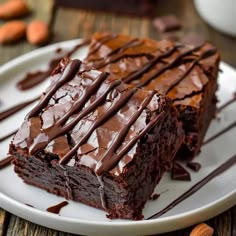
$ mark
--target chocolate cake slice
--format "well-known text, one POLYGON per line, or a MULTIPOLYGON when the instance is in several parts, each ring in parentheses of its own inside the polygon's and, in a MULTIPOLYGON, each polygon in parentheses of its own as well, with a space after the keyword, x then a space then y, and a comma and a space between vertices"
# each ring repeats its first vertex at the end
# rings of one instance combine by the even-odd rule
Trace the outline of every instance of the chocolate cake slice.
POLYGON ((177 118, 177 111, 171 104, 171 100, 155 91, 148 91, 123 83, 120 79, 113 80, 107 73, 89 69, 86 65, 77 60, 64 59, 54 71, 51 78, 52 83, 34 109, 28 114, 19 130, 16 134, 10 146, 10 152, 14 159, 15 172, 27 183, 44 189, 52 193, 105 210, 110 218, 124 218, 138 220, 143 218, 142 210, 161 178, 164 172, 172 166, 172 161, 183 140, 183 130, 177 118))
POLYGON ((112 79, 120 79, 129 84, 152 91, 154 89, 172 99, 174 105, 180 113, 179 119, 182 121, 185 132, 185 140, 178 153, 177 156, 183 159, 192 159, 199 151, 205 134, 211 120, 214 117, 216 108, 216 97, 218 66, 220 57, 215 47, 208 43, 204 43, 198 46, 185 45, 165 40, 158 42, 147 38, 141 39, 123 35, 118 35, 107 33, 94 33, 86 60, 91 66, 105 72, 109 72, 112 79))

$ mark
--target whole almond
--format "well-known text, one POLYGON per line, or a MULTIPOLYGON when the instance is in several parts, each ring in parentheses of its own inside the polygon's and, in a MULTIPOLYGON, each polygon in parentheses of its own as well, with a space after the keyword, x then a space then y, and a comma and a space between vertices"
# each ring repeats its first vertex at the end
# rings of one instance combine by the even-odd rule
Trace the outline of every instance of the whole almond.
POLYGON ((194 227, 195 228, 191 231, 190 236, 212 236, 214 232, 214 229, 207 225, 208 224, 202 223, 198 225, 194 227))
POLYGON ((0 43, 3 44, 12 43, 17 41, 21 39, 25 36, 26 28, 26 26, 24 22, 22 21, 11 21, 6 23, 1 27, 0 28, 0 43))
POLYGON ((28 42, 35 45, 41 45, 47 42, 49 38, 49 32, 48 25, 42 21, 38 20, 33 20, 27 27, 27 29, 26 34, 28 42))
POLYGON ((19 17, 27 14, 28 12, 29 14, 29 9, 25 1, 23 0, 10 0, 0 5, 0 19, 9 19, 19 17))

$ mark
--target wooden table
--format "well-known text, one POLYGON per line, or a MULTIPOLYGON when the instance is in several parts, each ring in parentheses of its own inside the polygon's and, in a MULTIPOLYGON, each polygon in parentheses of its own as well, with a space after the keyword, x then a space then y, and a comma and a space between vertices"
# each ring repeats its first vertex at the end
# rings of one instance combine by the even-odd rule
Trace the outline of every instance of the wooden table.
MULTIPOLYGON (((81 10, 64 8, 54 9, 52 0, 38 1, 28 0, 33 10, 33 14, 23 19, 27 22, 34 18, 38 18, 48 22, 50 26, 52 33, 50 44, 71 39, 89 37, 94 31, 111 31, 119 33, 129 34, 135 36, 150 37, 154 39, 159 39, 160 35, 155 29, 149 19, 145 18, 133 18, 105 13, 97 13, 81 10)), ((175 13, 182 21, 185 27, 177 34, 180 36, 188 32, 193 31, 204 36, 208 40, 212 42, 221 50, 222 60, 230 64, 236 68, 236 38, 232 38, 219 33, 204 23, 200 18, 194 9, 193 2, 189 0, 166 0, 164 1, 159 1, 156 11, 157 16, 169 13, 175 13)), ((36 236, 41 235, 71 235, 42 227, 29 222, 0 209, 0 235, 32 235, 36 236)), ((220 236, 236 236, 236 226, 235 222, 236 216, 236 207, 233 207, 222 214, 206 222, 215 229, 215 235, 220 236)), ((1 65, 18 56, 27 52, 31 51, 37 47, 31 46, 24 40, 14 45, 0 46, 0 65, 1 65)), ((192 227, 164 235, 168 236, 184 235, 188 235, 192 227)), ((0 0, 1 3, 5 0, 0 0)))

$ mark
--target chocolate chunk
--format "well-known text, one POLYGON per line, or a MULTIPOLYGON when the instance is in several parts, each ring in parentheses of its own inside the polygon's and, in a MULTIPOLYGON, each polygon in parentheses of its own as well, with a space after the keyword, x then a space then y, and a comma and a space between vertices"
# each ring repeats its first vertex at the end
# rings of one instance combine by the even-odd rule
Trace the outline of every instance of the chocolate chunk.
POLYGON ((156 29, 161 32, 166 32, 174 30, 177 30, 181 28, 182 27, 180 22, 176 16, 171 14, 172 15, 167 15, 160 17, 154 19, 153 24, 156 29))
POLYGON ((172 179, 175 180, 191 181, 191 178, 190 173, 177 162, 175 162, 172 168, 172 179))
POLYGON ((200 170, 201 166, 201 164, 196 162, 188 162, 187 164, 187 168, 188 167, 194 171, 197 172, 200 170))
POLYGON ((180 40, 179 39, 179 38, 175 33, 171 32, 166 32, 168 33, 163 33, 161 36, 162 39, 165 39, 170 40, 175 42, 180 40))
POLYGON ((204 38, 200 35, 193 32, 189 32, 191 33, 188 33, 182 37, 181 42, 185 43, 183 44, 188 44, 196 46, 200 46, 201 45, 205 42, 204 38))

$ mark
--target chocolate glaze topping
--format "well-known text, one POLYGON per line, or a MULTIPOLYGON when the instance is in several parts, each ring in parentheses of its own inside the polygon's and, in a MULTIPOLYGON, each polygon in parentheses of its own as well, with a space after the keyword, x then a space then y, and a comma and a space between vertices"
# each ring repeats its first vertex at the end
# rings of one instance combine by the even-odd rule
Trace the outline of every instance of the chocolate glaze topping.
POLYGON ((68 81, 72 79, 74 77, 78 70, 80 66, 81 62, 79 60, 75 60, 71 62, 65 70, 65 71, 61 77, 56 84, 54 84, 43 98, 31 111, 26 117, 26 118, 30 118, 38 115, 39 112, 47 105, 49 101, 58 89, 68 81))
POLYGON ((13 135, 16 134, 17 130, 14 131, 0 138, 0 142, 3 142, 4 141, 13 135))
POLYGON ((172 179, 175 180, 191 181, 191 177, 189 172, 179 163, 178 162, 174 162, 174 164, 172 168, 172 179))
POLYGON ((176 199, 162 210, 159 212, 147 218, 147 220, 151 219, 155 219, 159 217, 169 211, 177 205, 196 192, 200 189, 210 181, 214 178, 221 174, 225 171, 230 168, 234 165, 236 164, 236 155, 234 155, 234 156, 220 166, 208 175, 203 179, 197 183, 188 190, 178 198, 176 199))
MULTIPOLYGON (((71 149, 65 152, 60 157, 59 164, 63 165, 67 164, 76 153, 84 148, 86 142, 91 139, 94 132, 101 126, 102 126, 122 109, 129 104, 130 100, 135 101, 141 96, 141 91, 137 88, 122 84, 120 80, 113 81, 109 79, 106 73, 91 72, 87 72, 85 67, 79 60, 67 61, 67 64, 60 65, 55 71, 53 75, 53 79, 57 78, 39 102, 25 118, 25 126, 34 127, 28 122, 37 122, 37 116, 42 115, 41 112, 50 108, 49 104, 59 94, 62 86, 66 89, 68 85, 73 85, 77 83, 86 83, 87 78, 92 80, 89 86, 85 86, 81 93, 61 116, 53 121, 53 125, 31 133, 37 136, 30 137, 26 142, 29 149, 29 154, 35 154, 39 151, 43 150, 48 147, 49 143, 55 142, 59 138, 63 137, 72 131, 77 129, 78 125, 87 117, 94 113, 96 109, 100 109, 101 105, 110 101, 110 96, 114 96, 110 105, 97 117, 92 119, 87 127, 86 132, 73 144, 71 149)), ((129 133, 142 116, 146 109, 152 107, 159 110, 158 102, 155 106, 153 102, 161 99, 154 90, 153 92, 145 92, 146 96, 140 102, 136 110, 126 123, 114 137, 113 142, 109 144, 109 147, 105 148, 101 157, 93 167, 96 174, 100 176, 114 168, 124 155, 128 153, 138 141, 141 138, 147 134, 157 123, 161 119, 165 118, 165 114, 160 110, 159 115, 149 120, 146 126, 140 129, 136 135, 129 139, 129 133), (113 156, 113 158, 108 157, 113 156)), ((13 143, 17 146, 26 143, 21 136, 17 134, 13 143)), ((42 117, 42 121, 45 122, 44 118, 42 117)))
MULTIPOLYGON (((18 89, 23 91, 26 90, 30 89, 36 86, 44 81, 49 78, 53 70, 58 64, 65 56, 69 57, 70 56, 77 50, 82 47, 86 45, 91 41, 88 40, 84 40, 83 42, 77 45, 71 50, 61 57, 53 59, 49 62, 48 69, 44 71, 38 71, 27 73, 16 85, 18 89)), ((61 50, 60 48, 56 50, 56 53, 59 53, 62 49, 61 50)))
POLYGON ((47 207, 47 211, 55 214, 59 214, 60 210, 65 206, 69 204, 68 203, 67 201, 64 201, 56 205, 52 206, 48 208, 47 207))

